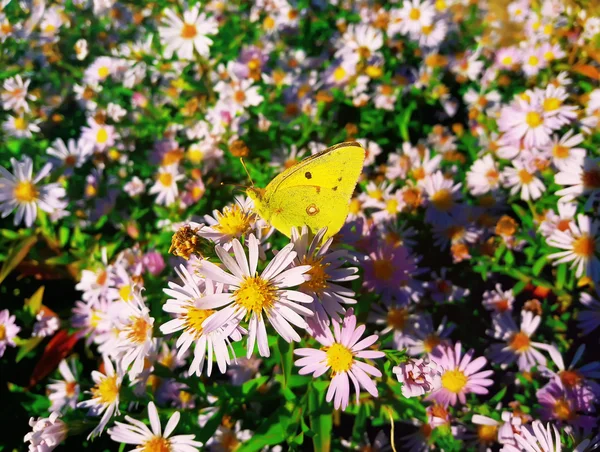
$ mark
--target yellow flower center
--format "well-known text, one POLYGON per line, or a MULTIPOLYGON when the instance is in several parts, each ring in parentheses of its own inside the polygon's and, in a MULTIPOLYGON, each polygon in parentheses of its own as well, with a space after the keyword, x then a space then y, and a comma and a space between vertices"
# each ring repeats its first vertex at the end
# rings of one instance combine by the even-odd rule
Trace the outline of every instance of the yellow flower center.
POLYGON ((65 387, 65 392, 68 397, 72 397, 75 395, 75 391, 77 386, 77 383, 73 381, 71 382, 66 382, 65 387))
POLYGON ((196 165, 202 162, 204 153, 198 148, 193 147, 195 148, 190 148, 187 153, 187 156, 191 163, 196 164, 196 165))
POLYGON ((15 185, 14 192, 14 196, 18 202, 22 202, 24 203, 31 202, 37 199, 38 195, 38 192, 34 184, 30 181, 20 181, 15 185))
POLYGON ((274 28, 275 26, 275 20, 270 16, 268 16, 264 19, 263 24, 263 28, 266 30, 270 30, 274 28))
POLYGON ((233 431, 229 430, 222 435, 219 443, 222 449, 226 451, 233 451, 237 449, 240 445, 240 443, 236 437, 233 431))
POLYGON ((376 200, 382 200, 383 198, 383 193, 378 187, 377 189, 370 191, 366 194, 370 195, 368 196, 376 200))
POLYGON ((178 399, 183 403, 181 404, 188 404, 192 399, 192 394, 186 391, 182 391, 184 390, 180 391, 178 395, 178 399))
POLYGON ((393 275, 394 269, 390 260, 385 258, 379 259, 373 261, 374 272, 377 279, 385 281, 389 281, 393 275))
POLYGON ((565 370, 558 373, 561 381, 564 386, 571 389, 580 384, 583 378, 577 371, 573 370, 565 370))
POLYGON ((132 342, 136 344, 142 344, 147 341, 148 336, 148 332, 151 331, 151 325, 143 318, 137 317, 131 325, 125 328, 125 331, 127 331, 127 338, 132 342))
POLYGON ((546 98, 543 102, 542 108, 543 106, 544 111, 552 111, 557 109, 561 106, 561 102, 559 99, 555 98, 546 98))
POLYGON ((556 144, 558 145, 553 146, 552 152, 553 156, 560 159, 564 159, 568 157, 569 155, 569 148, 561 145, 556 144))
POLYGON ((397 213, 399 204, 396 198, 392 198, 387 201, 386 205, 386 209, 388 213, 393 214, 397 213))
POLYGON ((338 343, 334 343, 331 347, 328 347, 326 351, 327 359, 327 363, 331 368, 334 374, 337 374, 349 371, 353 363, 353 355, 350 349, 338 343))
POLYGON ((424 351, 428 353, 431 353, 441 342, 440 338, 437 335, 433 334, 427 337, 423 342, 424 351))
POLYGON ((536 66, 539 64, 539 59, 537 56, 533 55, 531 56, 530 56, 528 61, 530 65, 535 67, 536 66))
POLYGON ((105 66, 101 66, 98 70, 98 74, 99 78, 104 79, 110 74, 110 72, 109 68, 105 66))
POLYGON ((591 258, 595 252, 596 244, 594 238, 588 235, 583 235, 577 239, 573 243, 573 251, 576 255, 587 258, 591 258))
POLYGON ((573 415, 570 405, 567 401, 563 399, 559 399, 554 406, 554 413, 558 419, 563 421, 571 419, 573 415))
POLYGON ((544 54, 544 59, 547 61, 551 61, 555 59, 555 56, 553 52, 551 51, 546 51, 544 54))
POLYGON ((468 380, 466 375, 461 371, 457 369, 447 371, 442 375, 441 380, 442 386, 451 392, 455 393, 459 393, 464 387, 467 383, 468 380))
POLYGON ((190 333, 196 338, 198 338, 203 334, 203 330, 202 325, 205 320, 216 311, 209 309, 201 309, 191 306, 184 315, 185 323, 186 330, 190 333))
POLYGON ((5 340, 6 336, 6 327, 4 325, 0 324, 0 341, 5 340))
POLYGON ((419 9, 417 8, 412 8, 409 14, 409 18, 416 21, 417 20, 421 17, 421 13, 419 9))
POLYGON ((240 286, 240 288, 234 292, 235 303, 249 312, 251 311, 255 314, 259 315, 263 309, 267 310, 272 307, 276 300, 276 291, 274 286, 268 281, 258 276, 253 277, 246 277, 240 286))
POLYGON ((307 258, 302 263, 302 265, 311 265, 310 270, 305 274, 310 275, 311 279, 302 284, 300 288, 306 290, 313 291, 320 294, 327 286, 327 280, 329 277, 325 269, 331 264, 323 264, 322 262, 323 258, 314 259, 312 258, 307 258))
POLYGON ((376 66, 372 65, 368 65, 365 71, 365 73, 371 78, 380 78, 383 73, 381 67, 376 66))
POLYGON ((360 213, 362 205, 360 201, 356 198, 353 198, 350 203, 349 210, 350 213, 354 215, 358 215, 360 213))
POLYGON ((522 184, 526 185, 532 182, 533 180, 533 175, 526 170, 522 169, 518 171, 518 176, 522 184))
POLYGON ((371 52, 369 48, 365 46, 360 46, 357 51, 360 57, 364 59, 368 59, 371 55, 371 52))
POLYGON ((164 187, 169 187, 171 186, 173 182, 173 178, 172 174, 167 172, 164 172, 159 175, 158 180, 164 187))
POLYGON ((525 120, 528 125, 532 128, 536 128, 542 124, 542 118, 540 114, 532 111, 527 113, 526 116, 525 120))
POLYGON ((454 202, 451 191, 447 189, 441 189, 432 195, 431 200, 433 204, 438 210, 446 212, 450 210, 453 206, 454 202))
POLYGON ((478 435, 480 442, 485 443, 493 443, 497 440, 498 427, 495 425, 479 425, 478 428, 478 435))
POLYGON ((91 390, 93 398, 99 398, 101 404, 110 404, 116 401, 119 395, 120 386, 117 383, 117 375, 106 377, 104 378, 93 388, 91 390))
POLYGON ((243 103, 246 99, 245 93, 243 91, 239 90, 234 93, 234 100, 238 103, 243 103))
POLYGON ((345 69, 343 67, 339 66, 334 70, 333 75, 333 77, 336 82, 340 82, 345 79, 347 73, 345 69))
POLYGON ((584 171, 582 175, 582 181, 585 188, 589 188, 593 189, 600 188, 600 168, 596 168, 590 170, 584 171))
POLYGON ((519 352, 523 352, 527 351, 530 347, 530 339, 526 334, 522 332, 517 332, 519 333, 515 333, 509 341, 509 345, 514 351, 519 352))
POLYGON ((191 24, 185 23, 184 24, 181 31, 181 37, 185 39, 191 39, 195 38, 198 33, 197 28, 195 24, 191 24))
POLYGON ((160 436, 154 436, 149 440, 143 443, 143 452, 169 452, 172 450, 171 445, 169 440, 160 436))
POLYGON ((108 138, 108 133, 105 128, 101 128, 97 131, 96 142, 99 144, 103 144, 107 142, 108 138))
POLYGON ((212 227, 214 229, 228 235, 240 236, 249 231, 252 225, 252 216, 242 210, 237 204, 233 206, 224 208, 223 213, 217 213, 218 224, 212 227))
POLYGON ((415 180, 420 180, 424 179, 426 175, 423 167, 419 167, 414 169, 410 172, 415 180))
POLYGON ((513 60, 512 56, 506 55, 508 56, 503 57, 502 62, 505 66, 509 66, 513 64, 513 60))
POLYGON ((392 327, 396 330, 403 330, 405 326, 409 316, 408 310, 406 309, 391 308, 387 314, 387 322, 388 326, 392 327))
POLYGON ((22 131, 27 129, 28 124, 26 120, 22 117, 19 117, 14 119, 14 126, 16 130, 20 130, 22 131))

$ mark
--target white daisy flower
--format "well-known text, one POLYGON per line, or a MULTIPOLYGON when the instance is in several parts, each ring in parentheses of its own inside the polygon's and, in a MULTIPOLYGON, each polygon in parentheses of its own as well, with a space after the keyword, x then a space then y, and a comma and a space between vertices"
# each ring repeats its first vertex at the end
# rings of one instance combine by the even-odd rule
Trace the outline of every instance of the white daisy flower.
POLYGON ((542 181, 535 175, 537 171, 533 164, 519 160, 513 160, 513 167, 506 167, 502 173, 503 185, 511 189, 509 194, 514 195, 520 191, 520 198, 526 201, 539 199, 546 189, 542 181))
POLYGON ((237 239, 233 240, 232 246, 234 253, 234 258, 221 246, 216 246, 215 250, 225 266, 231 273, 226 272, 215 264, 207 261, 202 261, 199 271, 203 276, 216 282, 226 284, 229 292, 205 296, 199 303, 199 307, 206 309, 225 307, 209 317, 202 325, 205 332, 210 333, 232 322, 238 323, 245 318, 249 318, 249 332, 247 348, 247 358, 251 356, 257 342, 260 356, 270 357, 264 314, 274 328, 287 342, 300 341, 300 337, 290 324, 306 329, 307 323, 301 316, 312 316, 314 311, 298 303, 313 303, 312 296, 288 288, 300 285, 306 281, 304 274, 311 268, 307 265, 289 268, 297 255, 291 243, 283 248, 258 276, 257 271, 259 252, 259 243, 253 233, 248 238, 249 256, 248 258, 241 244, 237 239))
POLYGON ((163 432, 161 428, 160 420, 156 406, 153 402, 149 402, 148 407, 148 417, 150 422, 151 430, 142 422, 129 416, 125 416, 127 423, 115 422, 115 427, 108 429, 108 433, 114 442, 139 446, 131 450, 150 452, 196 452, 203 444, 195 440, 195 434, 170 436, 178 425, 180 418, 180 414, 177 410, 172 414, 163 432))
POLYGON ((168 206, 174 204, 177 200, 178 192, 177 182, 184 179, 185 175, 179 173, 176 165, 170 165, 168 166, 163 166, 159 167, 156 177, 156 181, 153 186, 149 189, 149 194, 157 194, 156 201, 157 205, 164 205, 168 206))
POLYGON ((24 156, 20 162, 11 157, 11 163, 14 171, 14 175, 0 165, 0 212, 3 218, 9 215, 16 207, 16 212, 13 225, 18 225, 24 220, 26 227, 31 227, 37 216, 37 207, 48 213, 64 208, 67 204, 63 199, 66 195, 65 189, 57 183, 53 183, 40 187, 39 182, 50 173, 52 165, 47 163, 37 175, 33 178, 33 163, 30 157, 24 156))
POLYGON ((203 13, 200 14, 197 6, 185 12, 182 19, 172 10, 168 8, 165 12, 165 20, 162 27, 159 27, 159 33, 164 47, 164 54, 165 58, 171 58, 174 52, 179 58, 185 60, 189 60, 193 59, 194 48, 202 57, 209 57, 210 47, 213 42, 207 35, 215 35, 218 31, 218 24, 215 19, 208 17, 203 13))
POLYGON ((403 2, 401 10, 392 10, 392 23, 387 31, 392 37, 395 33, 408 34, 417 37, 422 33, 423 27, 431 25, 434 21, 435 13, 435 9, 433 5, 430 1, 411 0, 403 2))
POLYGON ((56 163, 65 168, 65 175, 73 174, 74 168, 80 168, 93 153, 93 147, 87 143, 80 140, 69 139, 66 145, 62 139, 58 138, 54 142, 52 146, 47 149, 47 154, 56 158, 56 163))
POLYGON ((55 449, 68 435, 68 426, 61 420, 58 412, 54 412, 47 418, 30 418, 29 423, 33 430, 24 437, 24 442, 30 442, 29 447, 29 452, 49 452, 55 449))
POLYGON ((18 334, 21 329, 20 327, 16 325, 15 320, 16 319, 15 315, 10 315, 10 313, 7 309, 3 309, 5 310, 0 311, 0 357, 3 356, 7 346, 15 347, 17 342, 13 341, 18 334))
POLYGON ((40 120, 39 119, 31 120, 22 115, 18 116, 8 116, 8 118, 2 125, 4 131, 10 136, 18 138, 30 138, 34 135, 32 134, 40 131, 38 124, 40 120))
POLYGON ((19 74, 14 77, 12 77, 5 80, 2 86, 3 90, 0 94, 0 98, 2 106, 5 110, 12 110, 16 112, 22 111, 26 112, 30 111, 28 100, 35 100, 35 96, 28 93, 28 88, 31 80, 23 80, 19 74))
POLYGON ((489 154, 475 161, 467 173, 467 185, 472 195, 482 195, 491 191, 498 189, 500 185, 500 173, 497 164, 491 155, 489 154))
POLYGON ((573 165, 580 166, 583 164, 586 153, 586 149, 577 146, 585 140, 582 134, 573 135, 574 133, 572 128, 559 139, 557 135, 554 136, 551 143, 549 143, 547 149, 551 152, 552 158, 552 162, 558 170, 564 170, 573 165))
POLYGON ((587 276, 591 277, 595 282, 600 275, 600 261, 596 255, 600 250, 600 239, 598 239, 598 233, 599 223, 585 215, 581 214, 577 216, 577 224, 571 222, 570 230, 566 231, 557 230, 547 239, 547 243, 551 246, 565 250, 548 256, 549 259, 557 259, 554 263, 554 265, 571 262, 571 268, 575 269, 577 278, 588 275, 587 276))
POLYGON ((88 126, 82 128, 82 134, 80 139, 84 145, 89 145, 94 147, 98 152, 103 152, 115 145, 115 139, 118 137, 114 127, 110 125, 97 123, 93 118, 88 118, 88 126))
POLYGON ((149 314, 149 308, 146 306, 142 297, 137 290, 133 290, 130 299, 120 303, 120 315, 117 321, 117 327, 119 331, 115 352, 120 356, 122 369, 127 370, 130 365, 129 374, 131 380, 135 379, 137 375, 141 373, 144 368, 145 359, 150 353, 153 343, 153 336, 152 338, 154 319, 149 314))
POLYGON ((574 164, 568 166, 554 175, 555 183, 566 187, 557 191, 556 195, 561 196, 559 202, 568 202, 572 201, 581 195, 588 195, 588 199, 585 204, 586 209, 590 208, 594 202, 600 197, 600 158, 585 158, 582 165, 574 164))
POLYGON ((116 370, 110 359, 104 357, 104 374, 98 371, 92 371, 92 378, 95 384, 89 393, 92 399, 77 403, 78 408, 89 408, 89 414, 95 416, 103 415, 98 425, 90 434, 88 438, 101 434, 104 429, 114 414, 119 414, 119 407, 120 391, 123 380, 123 372, 118 365, 116 370))
POLYGON ((171 320, 160 326, 162 334, 171 334, 179 331, 183 331, 175 344, 178 349, 177 357, 181 358, 194 343, 194 358, 189 369, 190 374, 200 376, 206 360, 207 362, 207 376, 211 375, 214 355, 221 373, 224 373, 231 360, 229 352, 230 344, 229 337, 235 341, 239 341, 245 331, 234 322, 228 324, 210 333, 206 333, 203 328, 203 322, 216 311, 209 309, 203 309, 198 307, 204 297, 222 293, 222 285, 215 286, 211 280, 204 280, 201 285, 182 264, 179 269, 175 269, 182 282, 183 286, 169 281, 169 289, 164 289, 165 293, 171 297, 163 306, 164 311, 178 315, 175 319, 171 320), (200 285, 204 286, 202 291, 200 285))
POLYGON ((58 369, 64 380, 55 380, 46 387, 49 393, 48 397, 51 403, 50 412, 61 411, 64 407, 68 407, 72 409, 76 408, 80 390, 79 384, 77 382, 76 373, 75 360, 71 360, 71 365, 70 367, 66 360, 62 360, 59 365, 58 369))

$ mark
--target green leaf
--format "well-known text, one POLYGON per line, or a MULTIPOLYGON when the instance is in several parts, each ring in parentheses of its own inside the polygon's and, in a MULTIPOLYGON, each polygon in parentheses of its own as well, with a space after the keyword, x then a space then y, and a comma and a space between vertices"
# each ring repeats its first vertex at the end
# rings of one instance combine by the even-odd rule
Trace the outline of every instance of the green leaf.
POLYGON ((490 403, 496 403, 502 400, 507 391, 507 386, 504 386, 498 393, 494 395, 490 401, 490 403))
POLYGON ((557 266, 556 281, 556 288, 560 290, 564 287, 566 281, 567 271, 567 265, 565 264, 561 264, 557 266))
POLYGON ((314 451, 329 452, 331 448, 331 435, 333 423, 332 418, 332 406, 325 401, 325 397, 329 382, 318 381, 309 386, 309 417, 311 430, 314 433, 313 440, 314 451))
POLYGON ((547 262, 547 259, 545 255, 536 260, 536 261, 532 267, 532 274, 535 276, 539 276, 539 275, 545 266, 547 262))
POLYGON ((280 407, 277 411, 267 418, 257 429, 251 439, 244 443, 237 451, 240 452, 253 452, 261 450, 266 446, 279 444, 285 441, 287 436, 286 431, 290 421, 290 412, 284 407, 280 407))
POLYGON ((15 246, 10 250, 7 258, 3 264, 0 273, 0 283, 4 282, 3 281, 18 264, 26 257, 30 250, 34 245, 37 241, 37 236, 32 236, 24 239, 15 246))
POLYGON ((279 352, 280 358, 280 363, 283 377, 282 386, 286 388, 290 379, 291 374, 293 366, 294 354, 293 356, 294 345, 293 343, 289 343, 280 336, 277 342, 277 347, 279 352))
POLYGON ((44 291, 44 286, 42 286, 28 299, 26 299, 25 304, 26 308, 30 313, 34 318, 41 308, 44 291))
POLYGON ((42 341, 44 337, 31 337, 31 338, 17 342, 20 346, 20 347, 15 360, 16 363, 20 362, 28 353, 36 348, 42 341))

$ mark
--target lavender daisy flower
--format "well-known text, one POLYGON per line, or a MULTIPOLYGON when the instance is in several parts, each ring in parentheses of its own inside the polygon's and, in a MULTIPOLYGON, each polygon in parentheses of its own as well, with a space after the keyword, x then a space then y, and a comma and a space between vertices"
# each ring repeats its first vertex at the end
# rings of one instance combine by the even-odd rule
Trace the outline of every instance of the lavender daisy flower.
POLYGON ((455 405, 459 400, 461 404, 466 404, 466 394, 470 393, 481 394, 488 394, 487 386, 491 386, 493 382, 489 377, 493 374, 492 370, 479 371, 486 365, 487 361, 484 357, 473 358, 474 351, 471 349, 463 357, 461 349, 461 343, 457 342, 453 348, 450 346, 444 347, 440 347, 431 355, 433 360, 437 363, 441 370, 441 387, 430 394, 427 399, 436 401, 441 404, 446 406, 450 404, 455 405))
POLYGON ((440 384, 440 372, 436 364, 426 357, 421 359, 410 359, 407 363, 403 363, 399 366, 395 366, 392 370, 399 382, 403 383, 402 389, 402 394, 408 398, 423 395, 439 388, 440 384))
MULTIPOLYGON (((589 309, 580 311, 578 317, 578 326, 584 335, 590 334, 600 326, 600 301, 592 296, 591 294, 583 292, 580 297, 580 302, 589 309)), ((596 292, 600 295, 600 292, 596 292)))
POLYGON ((296 228, 292 229, 292 240, 297 257, 296 264, 301 265, 310 265, 310 270, 306 273, 311 278, 300 286, 301 291, 313 297, 313 302, 310 306, 315 312, 316 319, 325 327, 330 324, 329 316, 336 321, 340 321, 339 314, 343 314, 345 310, 342 304, 353 304, 357 302, 352 298, 356 294, 351 290, 341 286, 336 283, 350 281, 358 278, 356 267, 342 268, 343 264, 350 259, 347 251, 341 249, 331 251, 330 248, 333 241, 333 236, 320 246, 323 237, 327 230, 326 228, 320 230, 309 243, 309 230, 305 225, 299 234, 296 228))
POLYGON ((560 384, 554 381, 552 381, 537 391, 536 395, 541 408, 539 412, 540 416, 543 420, 551 420, 556 421, 561 424, 578 427, 582 429, 586 432, 591 432, 597 423, 597 417, 589 414, 594 412, 594 405, 588 401, 573 397, 573 393, 568 391, 560 384))
POLYGON ((299 375, 313 374, 315 378, 321 376, 331 369, 331 382, 326 397, 327 402, 334 400, 334 408, 345 410, 348 405, 350 393, 350 381, 352 381, 356 394, 356 403, 359 403, 359 395, 361 387, 374 397, 379 395, 375 384, 369 376, 380 377, 381 373, 378 369, 357 359, 377 359, 385 356, 383 352, 365 349, 374 344, 378 340, 378 335, 371 335, 359 341, 366 328, 363 324, 356 328, 356 318, 351 307, 346 313, 342 323, 333 322, 333 335, 329 328, 323 330, 314 338, 325 347, 321 349, 303 348, 295 350, 295 354, 302 357, 296 361, 295 365, 300 366, 299 375))
POLYGON ((5 309, 0 312, 0 356, 1 358, 4 354, 7 346, 15 347, 16 345, 14 339, 17 335, 21 329, 20 327, 15 324, 15 315, 10 316, 9 310, 5 309))

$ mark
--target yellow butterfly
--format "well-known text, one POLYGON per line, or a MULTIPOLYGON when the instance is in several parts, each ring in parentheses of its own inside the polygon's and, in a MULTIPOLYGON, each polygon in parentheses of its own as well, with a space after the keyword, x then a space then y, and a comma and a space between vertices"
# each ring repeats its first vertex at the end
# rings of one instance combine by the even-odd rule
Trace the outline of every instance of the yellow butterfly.
POLYGON ((357 142, 344 142, 305 159, 296 165, 287 169, 273 179, 265 189, 253 187, 248 188, 246 193, 254 202, 255 210, 259 216, 285 235, 290 238, 292 228, 306 225, 314 233, 326 226, 327 229, 324 240, 336 234, 342 227, 348 214, 350 200, 363 167, 366 152, 357 142))

